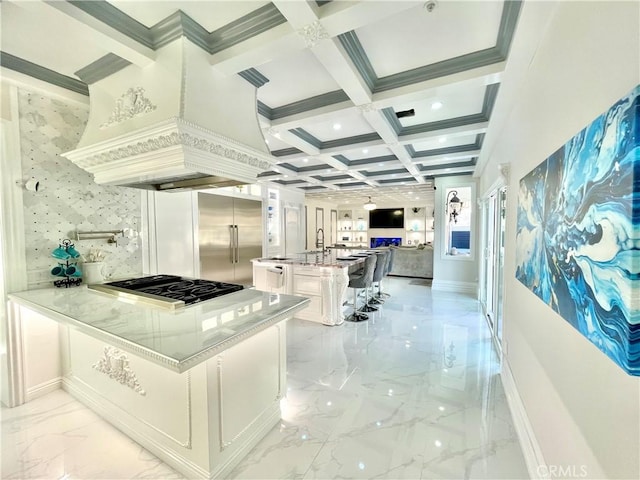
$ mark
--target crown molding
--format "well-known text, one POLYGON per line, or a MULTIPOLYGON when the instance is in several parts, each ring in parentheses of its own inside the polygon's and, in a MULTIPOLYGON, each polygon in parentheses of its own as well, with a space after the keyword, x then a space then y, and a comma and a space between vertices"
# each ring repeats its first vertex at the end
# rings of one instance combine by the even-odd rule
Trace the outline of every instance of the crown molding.
POLYGON ((74 73, 85 83, 89 85, 98 81, 126 67, 132 63, 112 53, 111 52, 74 73))
POLYGON ((89 92, 87 84, 79 80, 67 76, 28 61, 5 52, 0 52, 0 66, 57 86, 61 87, 80 94, 89 96, 89 92))
POLYGON ((276 120, 331 105, 343 102, 350 102, 350 99, 346 93, 342 90, 333 91, 311 97, 278 107, 272 108, 271 113, 270 120, 276 120))
MULTIPOLYGON (((238 73, 238 75, 253 85, 257 88, 261 87, 270 81, 268 78, 260 73, 256 68, 250 68, 245 70, 238 73)), ((262 103, 263 107, 270 108, 263 104, 262 103)))
POLYGON ((102 22, 144 46, 155 50, 154 43, 153 34, 151 30, 142 24, 118 9, 105 0, 69 0, 69 3, 102 22))

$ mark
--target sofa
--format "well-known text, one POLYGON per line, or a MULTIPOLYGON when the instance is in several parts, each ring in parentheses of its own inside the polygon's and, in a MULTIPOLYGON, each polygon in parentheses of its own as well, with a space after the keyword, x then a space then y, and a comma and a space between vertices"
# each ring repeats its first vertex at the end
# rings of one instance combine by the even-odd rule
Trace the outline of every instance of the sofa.
POLYGON ((391 275, 409 277, 426 278, 433 279, 433 247, 429 245, 422 247, 394 247, 395 253, 392 269, 389 273, 391 275))

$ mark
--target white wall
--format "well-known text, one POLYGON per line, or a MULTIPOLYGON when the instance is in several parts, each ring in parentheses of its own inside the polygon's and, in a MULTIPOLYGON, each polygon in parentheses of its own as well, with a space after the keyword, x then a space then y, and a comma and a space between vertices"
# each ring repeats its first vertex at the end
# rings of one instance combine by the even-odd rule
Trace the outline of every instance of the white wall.
POLYGON ((91 175, 60 155, 75 148, 84 130, 89 112, 86 105, 68 102, 43 94, 20 89, 18 93, 19 132, 22 175, 23 179, 34 178, 40 181, 40 188, 36 193, 21 188, 24 212, 24 236, 27 274, 29 288, 50 286, 54 278, 48 273, 57 264, 50 254, 63 238, 71 239, 81 254, 88 254, 91 248, 98 248, 105 252, 107 269, 110 274, 121 277, 137 275, 143 270, 138 237, 135 233, 141 230, 141 194, 139 190, 95 184, 91 175), (126 229, 132 229, 129 237, 119 238, 118 244, 109 244, 105 239, 76 241, 72 238, 76 231, 95 231, 126 229))
POLYGON ((337 204, 329 202, 306 198, 305 203, 307 214, 306 230, 307 232, 307 250, 315 250, 316 234, 316 208, 321 208, 324 212, 324 229, 323 227, 325 241, 325 245, 329 245, 330 231, 330 223, 331 219, 330 214, 331 209, 338 211, 337 204))
POLYGON ((454 291, 477 295, 479 268, 479 253, 480 238, 478 224, 478 210, 475 197, 476 193, 476 180, 468 176, 455 176, 449 177, 436 178, 435 183, 437 189, 435 193, 435 218, 433 290, 454 291), (448 218, 445 214, 446 188, 456 188, 469 185, 472 189, 472 201, 463 208, 471 208, 471 256, 455 256, 445 255, 443 246, 444 240, 444 231, 442 227, 448 218))
POLYGON ((480 191, 485 191, 497 178, 499 163, 511 163, 508 187, 507 228, 505 259, 505 312, 503 344, 507 368, 511 370, 519 394, 547 465, 575 467, 577 474, 585 473, 587 478, 640 478, 640 380, 627 374, 524 286, 515 279, 515 239, 518 183, 520 179, 637 84, 640 79, 640 5, 636 2, 525 2, 494 112, 492 128, 486 137, 482 161, 487 161, 481 180, 480 191))

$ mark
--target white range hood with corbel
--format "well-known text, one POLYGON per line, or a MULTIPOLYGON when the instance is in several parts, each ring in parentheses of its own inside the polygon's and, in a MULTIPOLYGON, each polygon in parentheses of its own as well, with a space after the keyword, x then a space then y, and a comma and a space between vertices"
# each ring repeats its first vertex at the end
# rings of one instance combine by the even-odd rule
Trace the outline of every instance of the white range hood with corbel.
POLYGON ((256 88, 238 75, 226 76, 216 72, 209 63, 208 54, 183 37, 159 49, 154 63, 144 67, 132 65, 90 85, 90 114, 88 124, 77 149, 62 155, 93 175, 96 183, 159 190, 178 190, 255 183, 258 174, 269 169, 275 163, 266 146, 258 120, 257 111, 256 88))

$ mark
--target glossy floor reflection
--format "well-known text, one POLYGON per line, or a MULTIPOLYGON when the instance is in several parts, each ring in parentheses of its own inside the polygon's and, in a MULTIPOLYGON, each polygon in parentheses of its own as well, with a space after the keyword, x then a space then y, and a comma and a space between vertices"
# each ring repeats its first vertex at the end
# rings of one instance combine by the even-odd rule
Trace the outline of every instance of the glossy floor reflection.
MULTIPOLYGON (((435 292, 408 279, 387 278, 384 287, 393 296, 366 322, 330 327, 304 321, 290 320, 288 330, 288 383, 286 399, 282 400, 283 420, 243 460, 228 478, 261 479, 330 479, 341 478, 422 479, 465 478, 504 479, 529 478, 508 409, 489 332, 475 299, 455 294, 435 292)), ((2 478, 178 478, 182 477, 60 390, 21 407, 2 410, 2 478)))

